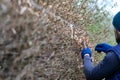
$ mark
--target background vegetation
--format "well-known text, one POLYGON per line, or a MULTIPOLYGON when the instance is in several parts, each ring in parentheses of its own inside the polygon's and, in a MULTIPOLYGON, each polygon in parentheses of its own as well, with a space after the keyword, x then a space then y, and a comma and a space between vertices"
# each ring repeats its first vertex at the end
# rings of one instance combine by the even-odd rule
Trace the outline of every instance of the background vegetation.
POLYGON ((85 41, 87 45, 88 46, 92 49, 94 54, 93 62, 96 63, 104 56, 95 52, 94 51, 94 47, 97 43, 106 42, 110 43, 111 44, 115 44, 114 42, 113 29, 109 26, 111 26, 111 20, 112 18, 110 14, 105 8, 107 4, 103 5, 99 5, 97 0, 16 0, 0 0, 0 70, 0 80, 85 80, 84 74, 83 73, 83 69, 82 60, 80 56, 81 49, 83 48, 83 41, 85 41))

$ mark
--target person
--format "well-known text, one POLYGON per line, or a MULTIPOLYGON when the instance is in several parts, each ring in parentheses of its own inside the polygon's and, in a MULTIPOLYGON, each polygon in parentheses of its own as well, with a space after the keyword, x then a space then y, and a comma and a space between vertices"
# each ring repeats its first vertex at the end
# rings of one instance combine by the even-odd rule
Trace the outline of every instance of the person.
POLYGON ((92 52, 89 47, 85 48, 82 49, 81 55, 83 60, 84 70, 85 75, 86 79, 87 80, 103 80, 101 79, 106 80, 120 80, 120 12, 119 12, 114 16, 113 21, 114 31, 117 44, 116 46, 112 46, 106 43, 97 44, 95 48, 95 51, 99 52, 103 52, 106 53, 105 57, 95 66, 93 64, 91 60, 92 52))

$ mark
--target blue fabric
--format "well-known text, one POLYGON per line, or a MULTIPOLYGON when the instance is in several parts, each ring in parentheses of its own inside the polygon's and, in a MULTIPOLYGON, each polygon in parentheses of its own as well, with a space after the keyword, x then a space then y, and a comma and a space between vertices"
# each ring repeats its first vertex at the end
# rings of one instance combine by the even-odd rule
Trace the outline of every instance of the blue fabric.
POLYGON ((113 20, 113 24, 115 28, 119 31, 120 31, 120 12, 119 12, 114 16, 113 20))
POLYGON ((115 73, 117 74, 114 74, 114 76, 110 77, 109 80, 120 80, 120 74, 119 73, 115 73))
POLYGON ((105 80, 120 80, 119 71, 120 73, 120 57, 119 59, 117 52, 116 54, 117 50, 119 53, 120 48, 119 50, 118 47, 119 46, 115 47, 115 49, 114 48, 112 49, 108 52, 107 53, 103 60, 98 64, 94 67, 93 63, 92 62, 90 57, 89 56, 85 56, 84 59, 84 63, 83 61, 84 65, 84 72, 87 80, 101 80, 105 78, 105 80), (114 49, 115 51, 113 51, 114 49))
POLYGON ((97 44, 95 48, 95 51, 100 52, 102 52, 107 53, 107 52, 111 47, 112 49, 112 46, 106 43, 101 43, 103 44, 97 44))
POLYGON ((120 60, 120 44, 119 44, 115 46, 108 51, 114 51, 112 52, 116 53, 120 60))
POLYGON ((85 54, 89 54, 91 58, 92 52, 90 49, 91 48, 83 48, 81 54, 83 60, 85 54))
MULTIPOLYGON (((113 51, 118 57, 120 62, 120 44, 118 44, 118 45, 109 50, 109 51, 113 51)), ((112 76, 110 80, 120 80, 120 70, 118 71, 112 76)))

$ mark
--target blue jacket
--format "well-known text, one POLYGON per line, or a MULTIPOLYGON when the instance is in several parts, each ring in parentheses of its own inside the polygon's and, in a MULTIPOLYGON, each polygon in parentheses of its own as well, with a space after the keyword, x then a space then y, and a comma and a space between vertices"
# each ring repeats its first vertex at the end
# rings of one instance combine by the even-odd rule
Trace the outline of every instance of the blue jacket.
POLYGON ((103 80, 101 79, 110 80, 120 80, 120 44, 118 44, 118 45, 109 50, 106 54, 106 55, 102 61, 94 67, 92 63, 91 58, 89 56, 85 56, 84 59, 84 72, 87 80, 103 80))

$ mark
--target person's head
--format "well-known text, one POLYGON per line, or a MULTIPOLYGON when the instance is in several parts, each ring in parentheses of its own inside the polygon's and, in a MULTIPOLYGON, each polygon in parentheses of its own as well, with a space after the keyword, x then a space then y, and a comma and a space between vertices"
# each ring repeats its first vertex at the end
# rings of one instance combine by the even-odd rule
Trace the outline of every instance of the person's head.
POLYGON ((115 31, 114 29, 116 41, 119 45, 120 41, 120 12, 119 12, 114 16, 113 21, 113 25, 115 29, 115 31))

